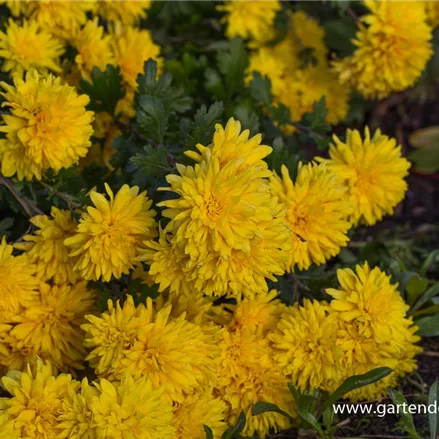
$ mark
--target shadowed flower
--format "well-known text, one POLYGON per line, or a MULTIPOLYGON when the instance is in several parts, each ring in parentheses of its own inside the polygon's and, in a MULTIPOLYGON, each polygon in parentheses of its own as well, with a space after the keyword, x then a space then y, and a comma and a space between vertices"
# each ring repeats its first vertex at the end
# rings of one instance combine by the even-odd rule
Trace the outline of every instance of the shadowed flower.
POLYGON ((104 19, 110 21, 119 21, 126 25, 135 25, 142 19, 146 17, 146 10, 151 7, 151 0, 131 1, 124 1, 102 0, 97 2, 97 13, 104 19))
POLYGON ((26 235, 22 238, 25 242, 14 244, 15 248, 25 251, 28 257, 30 262, 36 264, 36 276, 43 281, 53 280, 55 284, 75 283, 77 279, 77 275, 73 270, 74 260, 68 256, 69 249, 64 244, 64 239, 73 234, 77 226, 77 222, 68 210, 61 210, 55 207, 51 207, 51 217, 40 215, 34 217, 29 221, 39 229, 31 235, 26 235))

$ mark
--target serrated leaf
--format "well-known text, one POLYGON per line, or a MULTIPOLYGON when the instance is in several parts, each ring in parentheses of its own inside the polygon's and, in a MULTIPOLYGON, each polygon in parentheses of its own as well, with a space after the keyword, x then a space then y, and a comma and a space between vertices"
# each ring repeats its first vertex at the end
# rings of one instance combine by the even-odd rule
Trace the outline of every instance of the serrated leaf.
POLYGON ((101 71, 98 67, 94 67, 91 73, 91 83, 84 80, 80 80, 80 86, 83 92, 90 97, 90 103, 87 107, 96 112, 100 112, 104 111, 113 115, 118 101, 124 97, 125 93, 123 86, 123 80, 119 66, 107 65, 105 71, 101 71))
POLYGON ((152 96, 141 95, 138 100, 136 115, 136 121, 142 134, 147 138, 155 141, 160 144, 164 144, 164 138, 168 127, 169 113, 165 108, 163 102, 160 98, 152 96))
POLYGON ((248 65, 248 55, 243 40, 240 38, 232 39, 229 44, 228 50, 218 52, 217 61, 218 69, 223 76, 226 87, 226 91, 229 97, 233 96, 237 92, 244 87, 244 81, 245 71, 248 65))
POLYGON ((188 126, 185 128, 188 132, 185 141, 185 145, 189 150, 199 143, 204 144, 210 143, 215 128, 215 124, 220 121, 224 108, 222 102, 215 102, 208 109, 204 104, 197 110, 193 121, 189 121, 188 126))
POLYGON ((259 72, 255 71, 249 85, 250 93, 253 99, 257 102, 266 106, 271 106, 272 101, 271 88, 271 84, 270 80, 266 77, 261 75, 259 72))
POLYGON ((259 118, 255 111, 244 106, 238 106, 235 110, 234 114, 236 118, 240 121, 243 129, 249 129, 251 134, 251 135, 255 135, 260 132, 260 127, 259 118))
POLYGON ((151 145, 144 146, 144 152, 137 154, 129 160, 136 166, 141 174, 160 178, 173 171, 168 162, 168 150, 162 145, 155 147, 151 145))

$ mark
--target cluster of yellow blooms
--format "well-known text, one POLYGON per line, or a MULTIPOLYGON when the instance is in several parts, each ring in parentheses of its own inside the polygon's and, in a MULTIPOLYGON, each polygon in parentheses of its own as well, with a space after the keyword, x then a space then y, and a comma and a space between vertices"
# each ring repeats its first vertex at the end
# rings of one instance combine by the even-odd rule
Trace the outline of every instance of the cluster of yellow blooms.
POLYGON ((328 64, 328 51, 324 43, 324 30, 317 22, 302 11, 293 12, 285 11, 289 19, 288 33, 285 39, 274 45, 276 34, 275 17, 282 9, 280 1, 269 1, 247 2, 228 1, 217 9, 225 12, 226 34, 229 38, 240 37, 248 40, 251 48, 255 49, 250 58, 249 75, 257 71, 271 80, 275 102, 282 103, 290 109, 293 120, 300 120, 304 113, 311 111, 314 103, 325 97, 328 111, 327 118, 328 123, 337 123, 346 117, 350 92, 349 88, 359 92, 367 99, 381 99, 393 92, 404 90, 413 85, 420 76, 432 54, 432 27, 439 24, 439 9, 435 1, 384 1, 364 0, 364 4, 370 11, 358 21, 358 30, 354 41, 356 48, 352 56, 328 64))
POLYGON ((150 5, 150 1, 79 1, 71 2, 49 1, 19 1, 6 3, 16 18, 9 21, 4 32, 0 32, 0 56, 3 60, 1 70, 10 73, 14 79, 15 87, 2 83, 4 101, 2 105, 10 108, 11 113, 2 115, 4 124, 0 130, 8 135, 0 141, 1 172, 5 176, 16 176, 21 180, 41 179, 44 172, 50 168, 56 172, 81 161, 86 163, 94 160, 105 166, 109 166, 109 159, 113 152, 112 142, 120 133, 109 114, 104 112, 94 115, 84 109, 89 102, 88 96, 78 95, 75 89, 81 78, 88 80, 94 66, 104 71, 108 64, 120 66, 126 96, 119 101, 116 111, 121 119, 134 116, 133 102, 137 75, 143 71, 144 62, 152 57, 161 66, 160 47, 153 42, 149 31, 135 26, 146 16, 146 10, 150 5), (61 58, 68 45, 72 46, 77 52, 73 65, 61 58), (99 16, 109 22, 109 32, 99 25, 99 16), (99 142, 92 145, 91 138, 93 132, 96 139, 104 139, 102 151, 99 142), (96 14, 95 19, 89 20, 86 13, 96 14))
MULTIPOLYGON (((106 194, 90 191, 91 206, 71 211, 52 207, 51 214, 32 217, 33 232, 13 245, 0 241, 0 354, 1 386, 8 396, 0 399, 0 432, 12 439, 204 439, 206 424, 218 439, 243 411, 247 419, 243 436, 261 435, 290 427, 290 420, 278 413, 250 414, 256 402, 270 402, 293 415, 292 399, 286 383, 291 382, 302 391, 335 390, 347 377, 386 365, 395 371, 380 382, 351 392, 351 400, 380 398, 401 377, 415 370, 418 336, 403 300, 387 274, 366 264, 338 271, 339 289, 327 289, 328 302, 305 300, 302 305, 285 306, 266 282, 278 276, 327 262, 349 243, 348 230, 360 224, 372 225, 392 212, 405 195, 409 165, 396 141, 381 134, 348 130, 344 142, 335 136, 327 158, 316 157, 309 164, 299 164, 294 182, 284 165, 278 175, 263 161, 273 150, 262 142, 261 133, 253 136, 232 118, 223 126, 217 123, 211 143, 186 152, 193 165, 176 164, 177 173, 167 175, 165 188, 172 195, 158 205, 166 221, 158 224, 151 200, 136 186, 123 185, 115 194, 105 183, 106 194), (126 275, 159 286, 159 298, 136 305, 134 296, 118 294, 101 314, 95 307, 97 295, 88 281, 110 282, 126 275), (95 381, 76 379, 86 360, 95 373, 95 381), (227 299, 220 306, 215 301, 220 295, 227 299)), ((10 21, 0 36, 1 67, 13 77, 14 85, 1 84, 7 114, 2 114, 0 149, 1 175, 22 180, 42 179, 47 170, 59 171, 83 160, 92 148, 91 135, 104 140, 107 150, 102 159, 107 165, 112 139, 120 134, 110 114, 87 112, 88 96, 78 94, 75 88, 80 77, 89 80, 93 67, 120 66, 126 93, 117 110, 124 117, 132 116, 136 77, 149 57, 161 63, 160 48, 154 44, 148 31, 136 27, 150 5, 149 1, 120 2, 108 1, 7 1, 15 21, 10 21), (68 43, 78 51, 73 66, 60 61, 68 43), (110 23, 107 30, 99 25, 99 17, 110 23)), ((379 97, 413 84, 431 53, 424 2, 406 4, 409 11, 401 19, 387 2, 365 2, 372 12, 361 22, 355 54, 330 66, 322 28, 302 11, 287 13, 290 24, 287 39, 272 46, 275 16, 281 9, 279 1, 267 2, 228 2, 218 8, 226 13, 227 36, 248 38, 251 51, 249 74, 257 70, 271 80, 275 103, 287 105, 296 121, 324 96, 330 124, 346 117, 349 92, 341 83, 346 82, 369 97, 379 97), (376 44, 389 38, 389 47, 382 59, 375 55, 376 44), (383 71, 357 61, 364 49, 369 63, 379 62, 383 71), (395 28, 404 19, 404 40, 395 38, 395 28), (416 46, 413 64, 404 57, 416 46), (384 57, 400 56, 399 63, 384 57)))

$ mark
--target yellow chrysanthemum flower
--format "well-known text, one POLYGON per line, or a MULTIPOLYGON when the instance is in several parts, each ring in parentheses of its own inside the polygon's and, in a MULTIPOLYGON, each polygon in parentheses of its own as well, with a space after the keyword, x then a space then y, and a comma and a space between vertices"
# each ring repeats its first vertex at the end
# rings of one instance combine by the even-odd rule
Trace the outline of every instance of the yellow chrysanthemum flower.
POLYGON ((113 48, 116 64, 120 66, 121 72, 123 79, 127 86, 134 90, 137 88, 137 77, 139 73, 143 73, 144 64, 148 59, 152 59, 156 61, 160 72, 164 60, 160 56, 160 47, 153 42, 150 32, 147 30, 142 30, 131 27, 127 27, 122 31, 121 35, 115 35, 113 38, 113 48))
POLYGON ((90 145, 90 138, 93 131, 91 125, 93 113, 85 110, 90 98, 85 95, 77 95, 75 89, 67 85, 61 84, 61 79, 50 74, 45 78, 41 77, 34 69, 27 73, 25 81, 19 78, 14 79, 15 86, 1 84, 6 91, 2 93, 5 100, 2 105, 10 108, 10 114, 2 114, 5 125, 0 126, 0 131, 6 134, 6 139, 0 139, 0 157, 2 174, 8 177, 17 174, 18 179, 26 179, 30 180, 34 177, 40 179, 44 171, 51 168, 56 172, 65 167, 69 167, 78 162, 79 158, 85 156, 90 145))
POLYGON ((36 264, 36 276, 43 281, 48 281, 52 279, 56 284, 75 283, 78 278, 77 273, 73 271, 74 260, 68 256, 69 249, 64 244, 64 239, 73 235, 78 223, 69 211, 51 207, 51 217, 43 215, 39 215, 32 218, 30 222, 39 229, 31 235, 26 235, 22 238, 25 242, 21 243, 17 243, 13 246, 26 252, 30 262, 36 264))
POLYGON ((183 403, 178 405, 174 411, 175 419, 174 424, 177 431, 175 439, 205 439, 206 435, 203 425, 208 426, 212 431, 214 439, 219 439, 227 427, 226 419, 227 407, 226 403, 218 397, 213 396, 212 389, 206 389, 192 397, 187 398, 183 403))
POLYGON ((115 197, 109 186, 105 184, 106 190, 110 198, 109 202, 105 196, 94 191, 90 192, 90 197, 95 207, 89 207, 82 215, 75 235, 66 239, 63 244, 71 248, 70 256, 78 258, 74 267, 85 280, 110 280, 112 276, 119 278, 124 274, 128 274, 130 269, 134 268, 143 240, 155 236, 156 231, 154 217, 156 212, 151 209, 152 201, 148 199, 145 192, 139 193, 139 188, 135 186, 131 188, 127 185, 122 186, 115 197))
POLYGON ((218 159, 220 167, 224 166, 228 163, 236 159, 242 160, 241 169, 246 169, 250 167, 257 166, 266 169, 268 165, 262 160, 272 152, 272 147, 261 144, 262 139, 262 135, 258 134, 249 139, 250 133, 248 129, 241 132, 241 123, 231 118, 230 118, 225 127, 220 124, 216 124, 212 144, 205 146, 198 144, 196 146, 199 152, 193 151, 186 151, 185 155, 193 159, 199 163, 204 160, 209 159, 210 155, 214 156, 218 159))
POLYGON ((19 431, 14 428, 14 423, 10 422, 10 418, 8 414, 9 413, 1 413, 0 416, 0 430, 4 436, 5 438, 12 439, 21 439, 22 437, 19 431))
POLYGON ((247 328, 240 328, 234 331, 224 331, 220 344, 221 352, 218 368, 218 378, 216 386, 216 392, 229 406, 228 421, 229 425, 233 425, 242 410, 246 417, 246 424, 242 434, 246 437, 250 437, 256 434, 260 437, 265 437, 271 430, 276 431, 290 428, 290 421, 284 416, 270 412, 255 416, 251 412, 253 406, 258 402, 270 402, 287 412, 291 411, 292 398, 287 386, 287 380, 278 370, 272 359, 272 352, 267 338, 248 330, 247 328))
POLYGON ((261 1, 253 2, 231 1, 226 1, 224 5, 216 7, 218 10, 226 12, 226 16, 222 20, 226 25, 226 34, 229 39, 237 37, 241 37, 245 39, 253 39, 259 42, 265 42, 273 38, 275 34, 274 29, 274 22, 277 11, 281 10, 281 5, 279 1, 261 1))
POLYGON ((241 160, 236 160, 226 163, 222 168, 217 157, 207 151, 210 156, 208 162, 204 161, 194 167, 177 164, 177 169, 180 175, 167 175, 167 181, 172 187, 159 189, 178 193, 179 198, 165 201, 157 204, 166 208, 163 212, 163 216, 172 219, 167 229, 175 230, 177 242, 184 245, 186 253, 191 255, 191 259, 206 258, 211 252, 218 252, 221 256, 230 257, 232 249, 250 251, 252 238, 258 235, 258 222, 269 221, 273 216, 269 205, 271 196, 269 186, 263 178, 259 178, 270 174, 257 168, 248 168, 243 170, 241 160))
POLYGON ((42 358, 50 360, 56 367, 62 370, 66 369, 84 369, 83 362, 87 352, 83 346, 84 334, 80 327, 85 321, 84 316, 94 311, 95 292, 87 288, 86 281, 74 285, 50 286, 44 283, 40 283, 40 297, 38 303, 26 308, 21 315, 15 318, 16 324, 10 332, 10 336, 14 337, 16 345, 19 349, 25 348, 42 358))
POLYGON ((136 25, 141 19, 146 17, 146 10, 151 7, 151 0, 131 1, 124 1, 102 0, 97 2, 97 12, 104 20, 111 21, 119 21, 125 25, 136 25))
POLYGON ((67 390, 67 394, 63 402, 62 408, 58 417, 58 423, 57 428, 59 432, 56 439, 96 439, 96 427, 91 410, 91 403, 93 399, 99 397, 99 391, 93 386, 89 385, 87 378, 84 378, 81 383, 81 386, 79 390, 71 386, 67 390))
POLYGON ((38 298, 38 287, 39 281, 35 276, 36 266, 30 263, 26 255, 12 256, 13 246, 6 243, 4 236, 0 245, 0 323, 9 322, 17 315, 21 313, 24 308, 34 303, 38 298))
POLYGON ((426 1, 422 3, 426 4, 425 5, 428 21, 433 27, 437 27, 439 24, 439 4, 435 1, 426 1))
POLYGON ((171 402, 164 396, 164 387, 155 388, 149 377, 143 377, 137 380, 126 374, 118 384, 102 379, 96 385, 101 395, 91 398, 90 405, 96 427, 96 439, 106 439, 110 437, 116 439, 173 439, 175 435, 175 429, 173 425, 173 415, 171 402))
POLYGON ((339 362, 339 354, 336 344, 338 327, 336 317, 330 310, 326 303, 306 299, 303 306, 296 305, 286 309, 278 323, 276 328, 268 337, 273 343, 274 358, 285 374, 301 391, 318 389, 325 386, 327 380, 337 380, 341 373, 339 362))
MULTIPOLYGON (((92 69, 96 67, 103 71, 105 70, 107 65, 115 63, 111 45, 111 35, 104 36, 104 28, 98 25, 98 21, 96 17, 93 21, 88 21, 84 27, 79 31, 75 38, 75 48, 77 49, 78 53, 75 58, 75 62, 83 78, 89 80, 92 69)), ((119 2, 123 3, 127 2, 119 2)))
POLYGON ((353 55, 334 63, 334 67, 338 74, 341 82, 356 89, 364 96, 371 99, 381 99, 396 91, 401 91, 413 85, 420 76, 433 52, 431 44, 432 30, 426 22, 427 18, 423 2, 406 2, 402 1, 380 2, 368 0, 364 2, 371 12, 362 18, 354 42, 357 47, 353 55))
POLYGON ((55 377, 55 372, 49 364, 38 361, 34 372, 29 366, 26 372, 13 371, 1 379, 2 386, 12 397, 0 399, 0 413, 5 413, 9 415, 9 419, 6 424, 6 428, 10 428, 18 432, 20 438, 45 439, 56 439, 58 431, 57 426, 58 422, 57 418, 62 407, 63 401, 67 395, 69 388, 76 385, 71 376, 64 374, 55 377))
POLYGON ((26 15, 26 13, 28 9, 28 4, 29 2, 13 0, 0 0, 0 4, 5 4, 11 13, 14 17, 18 17, 23 14, 26 15))
POLYGON ((294 270, 296 266, 301 270, 307 269, 313 264, 320 265, 339 253, 341 247, 345 247, 349 239, 347 233, 351 225, 347 220, 352 211, 352 206, 346 198, 346 190, 331 172, 327 170, 325 166, 312 163, 305 165, 299 165, 296 181, 292 182, 287 168, 283 165, 281 169, 282 178, 275 174, 272 179, 273 192, 278 196, 280 201, 286 205, 287 211, 287 219, 293 232, 293 242, 290 254, 289 270, 294 270))
POLYGON ((404 332, 411 322, 405 318, 408 307, 397 290, 397 285, 390 284, 390 276, 376 267, 371 270, 366 262, 363 266, 357 265, 355 272, 350 269, 338 269, 337 274, 341 289, 326 289, 327 293, 333 297, 331 304, 332 309, 339 312, 341 319, 346 322, 355 322, 358 326, 358 331, 366 337, 374 339, 378 343, 383 343, 391 340, 394 345, 402 344, 405 338, 404 332))
POLYGON ((27 15, 36 20, 42 28, 46 29, 52 34, 60 39, 69 41, 73 40, 77 30, 87 21, 87 12, 92 11, 95 5, 95 0, 68 1, 48 0, 27 1, 28 6, 27 15))
MULTIPOLYGON (((324 97, 328 112, 326 118, 327 122, 333 124, 338 123, 346 117, 348 109, 349 89, 339 84, 336 74, 330 70, 327 60, 328 50, 324 43, 324 30, 314 19, 308 16, 302 11, 298 11, 291 14, 290 20, 291 24, 290 30, 284 40, 274 46, 261 47, 250 54, 250 63, 247 73, 246 81, 250 82, 252 72, 256 71, 271 80, 273 99, 275 104, 283 104, 290 110, 291 120, 300 121, 304 114, 313 110, 313 105, 324 97)), ((287 132, 294 132, 293 128, 289 126, 281 128, 287 132)))
POLYGON ((254 297, 244 299, 233 308, 233 316, 229 326, 230 329, 234 330, 238 328, 243 328, 260 333, 266 336, 268 332, 274 329, 281 314, 284 311, 285 307, 278 298, 278 291, 274 290, 269 291, 271 292, 258 294, 254 297))
POLYGON ((5 32, 0 32, 0 55, 3 59, 2 68, 2 72, 9 72, 13 75, 22 76, 25 71, 34 68, 40 71, 50 70, 58 73, 62 70, 59 65, 59 57, 64 53, 64 49, 62 45, 58 40, 53 38, 46 30, 40 29, 37 22, 30 22, 24 21, 21 27, 11 19, 7 27, 5 32))
POLYGON ((135 377, 144 376, 149 376, 155 387, 163 386, 166 390, 167 395, 176 402, 182 402, 185 394, 190 395, 196 391, 202 386, 212 386, 214 382, 218 349, 219 328, 211 327, 211 331, 206 331, 200 326, 186 320, 184 314, 174 320, 170 316, 172 306, 168 306, 154 313, 152 301, 147 299, 147 311, 143 317, 146 325, 139 330, 133 343, 125 352, 121 362, 124 368, 135 377))
POLYGON ((135 341, 138 333, 148 322, 143 316, 146 312, 145 306, 141 304, 136 308, 132 296, 128 295, 122 307, 118 300, 115 305, 110 299, 108 302, 108 310, 101 314, 101 316, 88 315, 85 317, 88 322, 81 327, 85 332, 85 337, 84 346, 88 348, 92 348, 86 359, 94 369, 97 376, 113 381, 119 378, 124 371, 124 367, 121 363, 122 358, 124 358, 125 352, 131 348, 135 341))
POLYGON ((141 254, 139 260, 147 263, 150 267, 148 272, 156 284, 159 284, 159 293, 167 289, 178 294, 183 293, 187 295, 193 294, 194 290, 189 280, 189 276, 187 273, 186 266, 189 261, 190 257, 186 255, 183 248, 175 244, 172 234, 167 233, 160 227, 158 241, 149 240, 144 242, 146 248, 140 250, 141 254))
POLYGON ((408 185, 404 179, 407 175, 410 164, 401 154, 401 148, 393 138, 389 138, 377 130, 372 138, 366 126, 364 140, 362 140, 359 131, 348 129, 346 133, 346 141, 343 142, 334 136, 335 145, 331 145, 329 151, 330 159, 317 159, 325 164, 348 188, 348 193, 353 209, 350 220, 353 225, 363 222, 369 225, 373 225, 387 214, 393 214, 394 208, 404 197, 408 185))

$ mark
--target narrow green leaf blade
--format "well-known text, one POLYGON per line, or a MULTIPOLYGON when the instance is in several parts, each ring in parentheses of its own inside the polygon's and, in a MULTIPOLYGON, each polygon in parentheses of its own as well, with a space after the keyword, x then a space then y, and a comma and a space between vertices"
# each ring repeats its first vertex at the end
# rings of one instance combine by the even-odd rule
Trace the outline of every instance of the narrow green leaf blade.
MULTIPOLYGON (((430 439, 437 439, 439 432, 439 413, 436 409, 433 414, 429 412, 429 415, 430 439)), ((437 409, 437 405, 439 401, 439 382, 437 379, 430 388, 428 398, 428 405, 434 405, 437 409)))
POLYGON ((266 412, 273 412, 281 414, 291 420, 293 420, 292 416, 288 413, 281 409, 275 404, 266 402, 257 402, 252 408, 252 414, 253 416, 265 413, 266 412))

